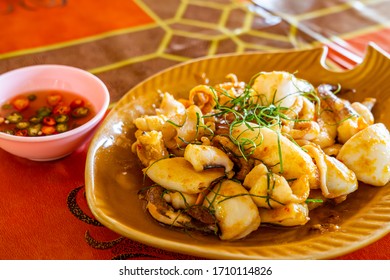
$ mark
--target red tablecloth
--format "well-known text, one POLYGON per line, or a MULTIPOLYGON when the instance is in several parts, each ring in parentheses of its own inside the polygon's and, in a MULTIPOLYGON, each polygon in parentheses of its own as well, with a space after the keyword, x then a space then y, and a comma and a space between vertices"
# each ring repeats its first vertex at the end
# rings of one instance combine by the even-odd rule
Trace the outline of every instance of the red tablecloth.
MULTIPOLYGON (((100 1, 86 0, 6 0, 0 2, 0 74, 22 66, 51 63, 71 65, 85 69, 101 78, 109 88, 113 105, 133 86, 153 73, 170 66, 193 58, 221 53, 257 50, 281 50, 327 44, 331 47, 328 63, 333 67, 353 67, 357 62, 340 54, 329 39, 335 40, 359 56, 363 54, 368 41, 374 41, 385 50, 390 51, 390 40, 389 17, 390 1, 360 1, 349 2, 341 0, 321 1, 317 0, 297 1, 262 1, 262 7, 255 6, 248 1, 217 0, 213 1, 191 1, 169 0, 164 1, 142 0, 133 1, 123 0, 100 1)), ((101 225, 89 211, 84 194, 84 170, 88 143, 66 158, 50 162, 35 162, 16 157, 0 149, 0 259, 191 259, 196 258, 150 247, 120 236, 101 225)), ((372 244, 338 259, 390 259, 390 234, 372 244)))

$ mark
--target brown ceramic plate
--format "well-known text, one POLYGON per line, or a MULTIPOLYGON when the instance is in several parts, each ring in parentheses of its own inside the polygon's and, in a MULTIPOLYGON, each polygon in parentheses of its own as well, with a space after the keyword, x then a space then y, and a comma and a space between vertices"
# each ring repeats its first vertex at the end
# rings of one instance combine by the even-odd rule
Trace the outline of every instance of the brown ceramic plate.
POLYGON ((158 98, 158 90, 170 92, 176 96, 187 96, 189 89, 198 84, 197 77, 203 73, 209 77, 211 84, 226 81, 225 76, 229 73, 236 73, 239 79, 248 82, 253 75, 260 71, 281 70, 291 72, 315 85, 325 82, 330 83, 340 83, 343 87, 356 89, 356 93, 348 97, 353 100, 360 100, 367 96, 375 97, 378 101, 374 109, 375 122, 382 122, 390 129, 390 99, 390 57, 373 46, 369 46, 364 61, 353 70, 342 72, 331 71, 324 66, 324 62, 327 50, 322 48, 309 50, 271 53, 253 53, 221 56, 197 60, 168 69, 153 76, 130 90, 114 107, 105 120, 92 140, 86 164, 86 188, 88 204, 96 218, 107 227, 120 234, 134 240, 156 247, 187 254, 215 259, 329 259, 351 252, 369 244, 390 232, 390 184, 380 188, 363 185, 344 202, 333 208, 322 208, 311 211, 311 221, 305 226, 294 228, 286 228, 262 227, 243 240, 231 242, 221 241, 217 237, 179 231, 169 227, 162 226, 153 220, 144 209, 142 201, 138 199, 137 192, 143 185, 143 177, 137 157, 131 152, 135 129, 132 120, 140 115, 152 112, 152 106, 158 98), (337 231, 321 233, 310 229, 314 223, 328 221, 335 217, 341 229, 337 231))

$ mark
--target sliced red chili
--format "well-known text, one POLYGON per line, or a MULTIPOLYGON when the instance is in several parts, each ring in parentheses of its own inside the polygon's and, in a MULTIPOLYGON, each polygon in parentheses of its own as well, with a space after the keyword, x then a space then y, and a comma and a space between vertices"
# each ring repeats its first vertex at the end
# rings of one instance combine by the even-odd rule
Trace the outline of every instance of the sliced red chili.
POLYGON ((24 129, 16 131, 15 135, 18 136, 27 136, 28 134, 28 133, 27 129, 24 129))
POLYGON ((42 126, 41 130, 44 135, 51 135, 57 132, 56 131, 56 130, 54 126, 49 126, 43 125, 45 126, 42 126))
POLYGON ((74 109, 79 107, 83 107, 85 103, 83 99, 79 98, 77 98, 73 100, 70 105, 71 109, 74 109))
POLYGON ((71 110, 70 106, 64 105, 60 105, 56 106, 53 110, 53 114, 58 115, 65 115, 69 114, 71 110))
POLYGON ((51 106, 55 106, 59 104, 62 99, 62 95, 54 93, 48 95, 46 101, 47 99, 47 103, 51 106))
POLYGON ((52 117, 47 116, 42 119, 44 120, 42 120, 44 125, 53 126, 56 124, 56 120, 52 117))
POLYGON ((23 97, 18 97, 12 101, 12 104, 15 109, 19 111, 22 111, 28 108, 29 106, 30 101, 27 98, 23 97))

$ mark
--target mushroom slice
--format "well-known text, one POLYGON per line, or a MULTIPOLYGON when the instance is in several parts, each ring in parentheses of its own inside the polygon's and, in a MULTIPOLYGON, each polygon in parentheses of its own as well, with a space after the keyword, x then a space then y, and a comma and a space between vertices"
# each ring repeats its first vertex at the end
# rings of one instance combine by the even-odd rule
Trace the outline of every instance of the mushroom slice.
POLYGON ((164 189, 159 186, 155 186, 157 187, 152 187, 147 190, 145 197, 148 202, 146 208, 153 218, 162 223, 178 227, 183 227, 191 222, 191 217, 184 213, 180 211, 175 211, 163 198, 164 189))
POLYGON ((353 135, 362 130, 366 128, 368 125, 364 117, 359 115, 359 114, 349 103, 342 99, 337 96, 332 91, 334 86, 327 84, 321 84, 317 89, 318 96, 325 102, 334 113, 334 115, 337 125, 337 134, 338 142, 343 143, 347 142, 353 135))
POLYGON ((199 172, 195 170, 191 164, 185 159, 181 157, 176 157, 174 158, 168 158, 159 160, 151 164, 145 171, 148 177, 156 183, 169 190, 173 190, 189 194, 199 193, 208 188, 212 182, 225 175, 223 168, 215 168, 206 170, 199 172))
POLYGON ((163 213, 158 209, 156 205, 149 202, 148 203, 146 207, 153 218, 162 223, 178 227, 184 227, 189 223, 191 222, 191 217, 179 211, 175 211, 172 209, 166 209, 163 213))
POLYGON ((209 208, 214 211, 217 222, 221 232, 220 237, 221 240, 235 240, 243 238, 259 228, 260 222, 260 218, 258 208, 249 195, 247 190, 238 182, 230 180, 226 180, 216 184, 213 189, 206 197, 203 204, 204 206, 209 208))
MULTIPOLYGON (((147 202, 146 208, 152 217, 161 223, 176 227, 190 229, 194 229, 208 233, 216 233, 218 229, 216 223, 214 216, 202 205, 189 205, 186 201, 184 209, 177 210, 169 203, 167 201, 166 197, 167 193, 165 189, 160 186, 155 185, 139 193, 140 197, 146 200, 147 202)), ((192 199, 189 194, 185 194, 186 198, 192 199)))
POLYGON ((341 161, 356 174, 358 180, 374 186, 385 186, 390 180, 390 135, 385 125, 381 123, 377 123, 362 130, 350 138, 343 146, 336 157, 341 161))
POLYGON ((172 205, 174 209, 186 209, 191 206, 195 205, 198 195, 196 194, 188 194, 180 192, 175 191, 171 192, 172 191, 165 191, 163 195, 163 199, 168 203, 172 205))
POLYGON ((226 173, 232 171, 234 164, 230 159, 227 154, 226 154, 221 150, 216 147, 212 146, 201 145, 189 144, 185 149, 184 158, 191 163, 196 171, 201 171, 207 169, 219 167, 224 167, 226 173))

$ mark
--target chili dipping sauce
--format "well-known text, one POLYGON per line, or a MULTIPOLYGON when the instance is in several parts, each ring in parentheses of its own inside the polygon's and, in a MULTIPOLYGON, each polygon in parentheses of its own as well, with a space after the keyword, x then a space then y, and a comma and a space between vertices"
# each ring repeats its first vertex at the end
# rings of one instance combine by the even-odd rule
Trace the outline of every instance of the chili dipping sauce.
POLYGON ((75 93, 61 90, 40 90, 38 91, 33 91, 20 94, 0 105, 0 132, 20 136, 40 136, 51 135, 65 132, 78 127, 87 122, 94 117, 96 113, 91 103, 83 97, 75 93))

